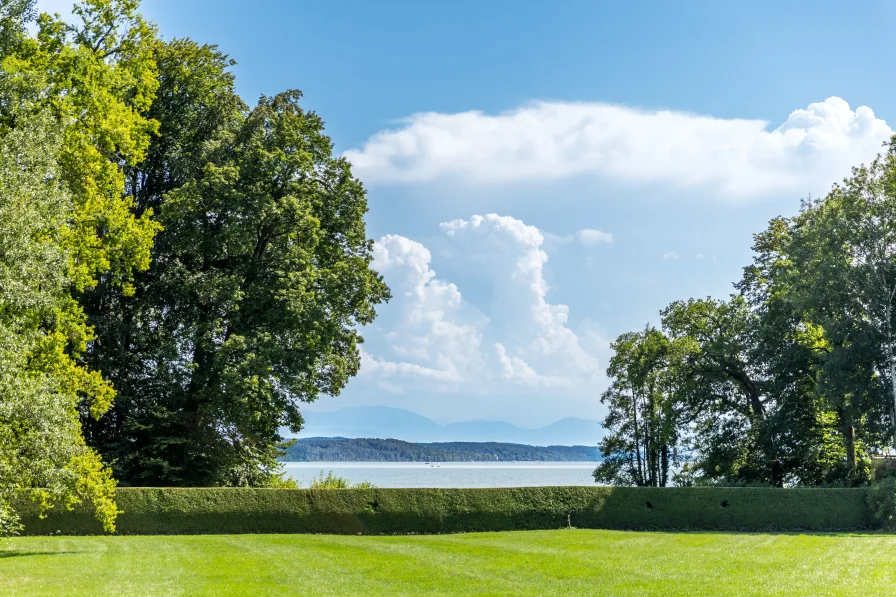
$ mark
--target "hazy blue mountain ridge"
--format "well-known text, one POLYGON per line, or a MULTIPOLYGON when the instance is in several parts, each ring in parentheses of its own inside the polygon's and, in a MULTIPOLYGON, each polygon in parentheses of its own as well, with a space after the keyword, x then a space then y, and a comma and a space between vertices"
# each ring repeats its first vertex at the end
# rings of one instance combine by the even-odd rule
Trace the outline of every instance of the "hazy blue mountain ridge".
POLYGON ((531 429, 519 427, 503 421, 482 420, 452 423, 443 426, 424 416, 402 409, 380 406, 356 406, 329 412, 305 412, 306 425, 298 438, 327 437, 396 439, 408 442, 421 443, 444 442, 494 442, 541 446, 596 446, 603 434, 599 421, 574 418, 565 418, 542 427, 531 429))

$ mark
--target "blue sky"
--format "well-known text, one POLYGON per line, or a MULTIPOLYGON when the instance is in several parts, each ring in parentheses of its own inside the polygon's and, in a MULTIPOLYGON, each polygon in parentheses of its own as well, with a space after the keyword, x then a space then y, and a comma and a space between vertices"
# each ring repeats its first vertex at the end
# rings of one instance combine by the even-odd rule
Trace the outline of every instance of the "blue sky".
MULTIPOLYGON (((816 3, 622 2, 337 2, 201 0, 144 0, 144 10, 166 37, 183 36, 217 44, 237 60, 238 89, 247 101, 288 88, 303 89, 307 106, 322 115, 338 152, 347 154, 370 193, 369 233, 377 242, 377 264, 396 296, 367 330, 362 372, 338 398, 323 398, 311 410, 372 403, 406 408, 445 422, 491 417, 533 427, 567 416, 598 418, 609 343, 618 334, 658 320, 657 312, 670 301, 696 296, 725 296, 750 258, 751 237, 773 216, 794 214, 803 196, 822 194, 853 165, 871 159, 891 133, 896 83, 886 67, 896 59, 890 28, 896 5, 886 2, 816 3)), ((46 0, 40 7, 58 11, 70 1, 46 0)))

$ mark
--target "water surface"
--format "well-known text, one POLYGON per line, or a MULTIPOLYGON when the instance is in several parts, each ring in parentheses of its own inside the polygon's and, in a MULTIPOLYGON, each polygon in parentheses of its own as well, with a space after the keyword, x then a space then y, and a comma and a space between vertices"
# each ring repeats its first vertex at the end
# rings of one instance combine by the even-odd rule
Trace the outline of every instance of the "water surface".
POLYGON ((345 478, 354 483, 369 481, 378 487, 389 488, 399 487, 448 488, 552 486, 590 486, 595 484, 592 473, 598 463, 591 462, 474 462, 426 463, 366 462, 288 462, 283 464, 287 475, 299 481, 302 487, 309 487, 314 477, 332 470, 334 475, 345 478))

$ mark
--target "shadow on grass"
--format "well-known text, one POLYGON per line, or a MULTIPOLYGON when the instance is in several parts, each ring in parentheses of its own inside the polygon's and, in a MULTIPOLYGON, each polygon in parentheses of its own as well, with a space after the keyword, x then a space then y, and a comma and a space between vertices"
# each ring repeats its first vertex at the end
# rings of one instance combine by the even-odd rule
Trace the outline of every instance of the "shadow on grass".
POLYGON ((0 550, 0 559, 34 556, 45 556, 68 555, 79 553, 74 551, 39 551, 17 550, 0 550))
MULTIPOLYGON (((843 531, 818 531, 814 530, 796 531, 785 531, 773 529, 741 530, 722 530, 683 528, 679 529, 596 529, 574 527, 568 530, 601 531, 638 534, 677 535, 714 535, 735 536, 739 535, 746 536, 756 535, 773 536, 793 536, 845 538, 896 538, 896 534, 887 531, 875 530, 843 531)), ((567 530, 564 527, 557 530, 567 530)))

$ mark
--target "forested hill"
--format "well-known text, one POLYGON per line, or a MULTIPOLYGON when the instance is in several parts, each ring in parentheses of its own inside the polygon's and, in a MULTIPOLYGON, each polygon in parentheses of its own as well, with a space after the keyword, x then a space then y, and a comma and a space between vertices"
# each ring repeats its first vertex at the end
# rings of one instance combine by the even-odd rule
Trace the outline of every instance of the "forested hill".
POLYGON ((600 452, 596 447, 580 446, 534 446, 508 443, 482 442, 413 443, 392 439, 309 438, 299 440, 287 450, 287 455, 283 460, 296 462, 335 461, 402 462, 537 461, 541 462, 558 461, 600 461, 600 452))

